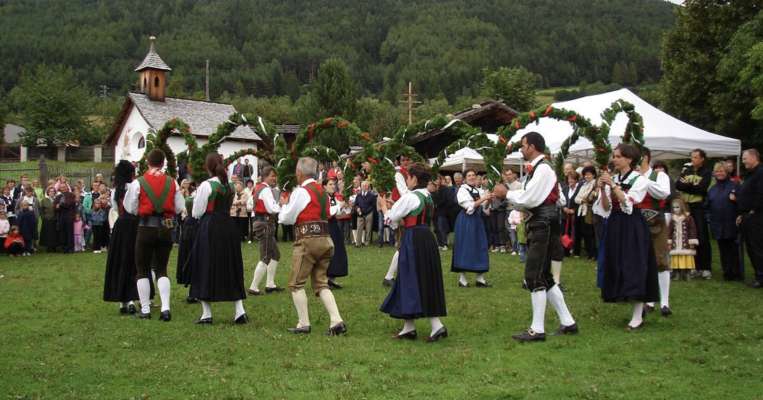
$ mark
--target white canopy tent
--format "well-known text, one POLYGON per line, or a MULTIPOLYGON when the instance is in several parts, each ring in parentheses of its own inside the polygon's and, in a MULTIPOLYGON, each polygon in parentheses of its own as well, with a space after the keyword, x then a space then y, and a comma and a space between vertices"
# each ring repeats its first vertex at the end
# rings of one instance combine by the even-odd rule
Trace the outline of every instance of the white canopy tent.
MULTIPOLYGON (((601 113, 615 101, 621 99, 633 104, 636 111, 643 117, 645 145, 651 150, 654 159, 674 159, 689 158, 690 151, 697 148, 704 150, 709 157, 738 156, 741 152, 741 141, 737 139, 721 136, 693 126, 673 117, 648 103, 626 88, 615 91, 581 98, 569 101, 553 103, 553 107, 572 110, 589 119, 592 124, 598 125, 602 123, 601 113)), ((518 132, 512 141, 519 141, 523 134, 530 131, 536 131, 543 135, 552 155, 559 152, 562 142, 572 134, 573 130, 569 122, 540 117, 537 124, 533 123, 518 132)), ((593 146, 587 139, 581 138, 570 148, 569 159, 593 159, 593 146)), ((613 147, 620 143, 628 121, 625 113, 620 113, 614 120, 610 129, 609 141, 613 147)))
MULTIPOLYGON (((480 153, 469 147, 465 147, 448 156, 440 167, 441 171, 464 171, 468 169, 474 169, 480 171, 485 171, 484 159, 480 153)), ((521 154, 515 153, 507 156, 504 160, 504 167, 512 165, 522 165, 522 159, 521 154)), ((487 134, 488 138, 495 143, 497 142, 497 135, 493 134, 487 134)), ((435 158, 429 160, 430 165, 434 164, 435 158)))

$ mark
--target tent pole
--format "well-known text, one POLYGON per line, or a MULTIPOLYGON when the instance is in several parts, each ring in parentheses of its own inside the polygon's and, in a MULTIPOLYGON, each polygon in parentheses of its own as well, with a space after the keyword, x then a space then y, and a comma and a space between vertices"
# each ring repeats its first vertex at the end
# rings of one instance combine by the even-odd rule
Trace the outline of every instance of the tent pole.
POLYGON ((741 177, 740 167, 741 159, 740 155, 738 154, 736 158, 737 158, 736 165, 736 174, 738 178, 741 177))

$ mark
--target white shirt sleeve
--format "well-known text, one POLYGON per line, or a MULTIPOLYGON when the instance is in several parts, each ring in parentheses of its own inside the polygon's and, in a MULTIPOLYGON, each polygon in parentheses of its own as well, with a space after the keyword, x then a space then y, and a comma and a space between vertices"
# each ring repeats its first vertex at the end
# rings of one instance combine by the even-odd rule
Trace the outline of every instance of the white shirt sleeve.
POLYGON ((532 178, 523 189, 507 192, 507 198, 510 203, 522 208, 529 209, 535 208, 543 203, 551 192, 554 187, 557 183, 556 175, 550 166, 546 163, 542 163, 537 166, 532 178))
POLYGON ((635 181, 632 186, 625 195, 625 199, 624 204, 621 204, 621 208, 623 212, 629 215, 632 214, 634 205, 641 203, 644 199, 648 191, 649 184, 649 180, 644 177, 639 175, 635 181))
POLYGON ((559 193, 560 194, 558 199, 557 200, 557 206, 561 207, 565 207, 566 205, 567 194, 564 190, 560 184, 557 184, 559 193))
POLYGON ((254 192, 252 192, 248 198, 246 205, 246 208, 248 212, 253 212, 254 210, 254 192))
POLYGON ((330 206, 330 216, 335 216, 341 212, 339 211, 343 208, 344 202, 336 200, 336 205, 332 206, 330 206))
POLYGON ((409 192, 401 197, 398 201, 394 203, 393 207, 386 212, 385 219, 389 219, 390 225, 393 229, 397 227, 400 221, 408 215, 412 211, 419 207, 420 203, 420 199, 413 192, 409 192))
POLYGON ((110 196, 110 202, 112 209, 116 210, 118 209, 118 205, 116 201, 115 194, 115 190, 112 190, 110 196))
POLYGON ((473 199, 471 195, 463 184, 459 189, 457 193, 457 199, 459 206, 465 209, 466 213, 470 215, 474 213, 474 205, 475 201, 473 199))
POLYGON ((208 199, 211 193, 211 186, 207 180, 198 187, 195 193, 192 211, 192 217, 198 219, 202 217, 206 211, 206 208, 208 203, 208 199))
POLYGON ((397 171, 395 174, 395 184, 398 191, 401 197, 405 194, 409 192, 405 178, 401 172, 397 171))
POLYGON ((123 201, 123 205, 126 212, 134 215, 138 215, 138 209, 140 188, 140 184, 136 178, 127 186, 127 190, 123 201))
POLYGON ((175 212, 178 216, 186 212, 185 207, 185 200, 178 182, 173 180, 175 184, 175 196, 174 200, 175 212))
MULTIPOLYGON (((266 189, 261 190, 258 197, 263 201, 266 209, 269 214, 276 214, 280 212, 281 208, 274 198, 272 189, 269 187, 264 188, 266 189)), ((250 198, 253 199, 254 195, 250 198)))
MULTIPOLYGON (((609 186, 605 186, 603 195, 600 193, 593 205, 592 208, 593 213, 602 217, 608 218, 611 212, 611 188, 609 186), (601 201, 603 196, 605 196, 610 200, 609 205, 610 203, 610 209, 608 210, 602 206, 601 201)), ((592 190, 599 190, 597 187, 592 190)))
POLYGON ((310 202, 310 196, 306 189, 302 187, 297 187, 292 192, 288 203, 281 208, 278 219, 280 224, 291 225, 295 224, 298 216, 307 206, 310 202))
POLYGON ((645 175, 645 179, 648 184, 648 192, 650 196, 656 200, 661 200, 665 199, 670 196, 671 191, 670 186, 670 177, 662 171, 657 174, 657 180, 653 181, 649 180, 645 175))

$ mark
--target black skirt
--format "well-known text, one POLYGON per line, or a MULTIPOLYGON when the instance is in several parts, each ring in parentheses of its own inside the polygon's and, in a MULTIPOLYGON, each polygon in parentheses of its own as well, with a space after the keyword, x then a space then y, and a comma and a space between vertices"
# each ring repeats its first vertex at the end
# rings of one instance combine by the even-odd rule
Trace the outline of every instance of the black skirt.
POLYGON ((447 315, 445 299, 440 256, 436 240, 430 229, 424 225, 419 225, 412 228, 405 228, 399 253, 398 266, 398 275, 387 297, 381 307, 381 311, 388 314, 393 318, 408 319, 414 319, 424 317, 438 317, 447 315))
POLYGON ((191 274, 189 262, 189 259, 195 238, 197 234, 198 220, 189 216, 183 222, 181 227, 177 261, 176 278, 178 284, 189 285, 191 282, 191 274))
POLYGON ((220 301, 234 301, 246 298, 243 279, 243 264, 241 250, 240 232, 231 217, 225 212, 206 213, 201 219, 189 260, 191 280, 190 296, 202 300, 211 302, 220 301))
POLYGON ((332 218, 329 222, 329 230, 331 238, 334 244, 334 252, 326 275, 330 278, 343 277, 348 275, 348 260, 343 235, 336 220, 332 218))
POLYGON ((658 274, 655 254, 652 244, 648 225, 640 210, 634 207, 632 214, 628 215, 618 210, 613 210, 607 221, 607 232, 603 242, 605 247, 604 255, 602 283, 602 297, 605 302, 651 302, 659 300, 658 274))
POLYGON ((57 221, 54 217, 51 219, 43 219, 41 227, 39 243, 41 247, 45 247, 47 251, 55 251, 58 246, 58 234, 56 229, 57 221))
POLYGON ((126 214, 119 217, 115 223, 110 237, 105 274, 103 300, 111 302, 126 302, 138 299, 138 295, 136 283, 135 246, 138 218, 132 215, 126 214))

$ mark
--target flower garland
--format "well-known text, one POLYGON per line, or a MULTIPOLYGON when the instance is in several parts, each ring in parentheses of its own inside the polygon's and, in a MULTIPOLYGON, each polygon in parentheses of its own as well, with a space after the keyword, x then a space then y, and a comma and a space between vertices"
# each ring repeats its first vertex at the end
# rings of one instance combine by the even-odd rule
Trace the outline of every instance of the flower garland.
POLYGON ((228 120, 219 125, 217 129, 213 134, 209 136, 207 142, 199 148, 194 151, 189 152, 188 162, 191 168, 191 176, 195 182, 203 182, 207 177, 204 165, 207 154, 216 152, 223 140, 229 136, 241 125, 248 125, 247 119, 240 113, 232 113, 228 120))
POLYGON ((145 149, 143 155, 139 161, 139 174, 144 174, 148 169, 146 157, 155 147, 165 152, 166 162, 166 170, 168 175, 175 177, 177 176, 177 161, 174 153, 167 143, 168 138, 172 135, 182 135, 187 143, 193 142, 195 147, 195 139, 191 133, 188 124, 177 118, 173 118, 165 123, 165 124, 158 132, 150 132, 147 136, 145 149))
MULTIPOLYGON (((386 193, 391 191, 395 186, 395 175, 396 171, 395 166, 394 159, 400 156, 405 156, 416 162, 420 162, 424 161, 420 154, 412 147, 393 139, 388 141, 365 146, 361 151, 346 159, 344 164, 343 173, 346 178, 351 177, 359 173, 364 172, 363 164, 368 163, 368 176, 371 183, 376 190, 381 193, 386 193)), ((351 185, 346 185, 343 189, 343 194, 347 199, 351 194, 352 189, 351 185)))
POLYGON ((618 114, 622 112, 626 114, 628 121, 622 138, 622 142, 634 145, 642 149, 644 146, 644 134, 643 119, 641 115, 635 111, 635 106, 629 102, 619 99, 612 103, 610 107, 602 112, 601 116, 604 122, 602 126, 606 125, 607 132, 609 132, 609 128, 618 114))

